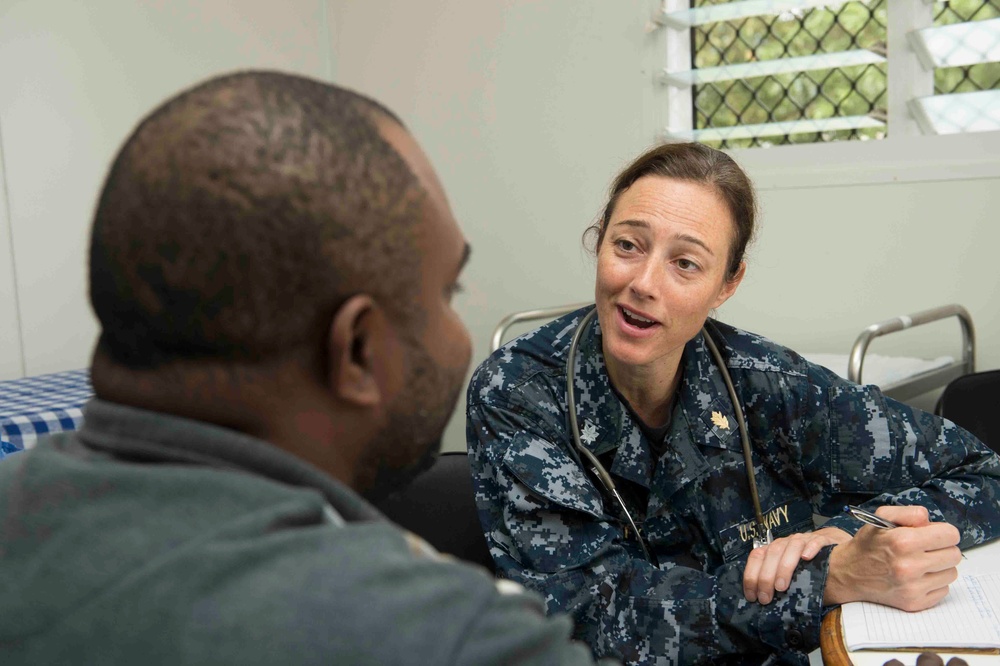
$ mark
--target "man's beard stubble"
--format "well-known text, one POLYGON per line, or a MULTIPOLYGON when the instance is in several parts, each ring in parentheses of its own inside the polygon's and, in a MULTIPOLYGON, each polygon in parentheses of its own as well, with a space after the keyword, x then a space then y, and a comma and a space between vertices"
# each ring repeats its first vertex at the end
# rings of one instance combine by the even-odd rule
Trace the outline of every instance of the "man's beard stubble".
POLYGON ((403 396, 392 409, 387 425, 371 442, 360 467, 359 490, 366 499, 375 503, 404 488, 418 476, 432 466, 440 451, 442 434, 459 398, 465 374, 465 370, 449 370, 436 365, 417 341, 407 341, 409 363, 403 396))

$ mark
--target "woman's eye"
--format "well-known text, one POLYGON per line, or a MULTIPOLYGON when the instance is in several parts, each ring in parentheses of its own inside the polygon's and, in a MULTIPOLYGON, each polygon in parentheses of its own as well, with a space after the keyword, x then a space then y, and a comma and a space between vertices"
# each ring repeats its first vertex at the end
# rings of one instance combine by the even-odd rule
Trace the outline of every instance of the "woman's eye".
POLYGON ((698 269, 698 265, 695 263, 687 259, 679 259, 677 262, 678 267, 682 270, 687 271, 693 271, 698 269))
POLYGON ((636 249, 636 246, 630 241, 622 239, 615 242, 622 251, 630 252, 636 249))

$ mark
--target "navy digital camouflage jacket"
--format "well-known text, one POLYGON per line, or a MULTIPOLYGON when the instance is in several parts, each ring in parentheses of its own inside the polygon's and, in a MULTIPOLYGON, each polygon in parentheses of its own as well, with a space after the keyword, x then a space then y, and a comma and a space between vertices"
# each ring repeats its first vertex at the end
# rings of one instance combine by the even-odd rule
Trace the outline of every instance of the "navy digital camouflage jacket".
MULTIPOLYGON (((567 427, 566 354, 583 309, 556 320, 505 345, 479 366, 469 386, 467 432, 477 501, 486 536, 500 573, 542 593, 550 612, 569 612, 576 621, 576 634, 601 655, 614 655, 636 664, 807 662, 806 653, 818 647, 830 547, 800 564, 788 589, 766 606, 743 598, 742 576, 756 523, 739 433, 727 390, 701 335, 687 344, 683 356, 681 381, 662 453, 655 459, 648 441, 612 388, 604 365, 599 324, 594 320, 580 340, 574 382, 583 444, 603 461, 623 493, 659 565, 648 563, 616 504, 582 466, 567 427)), ((813 529, 815 514, 831 517, 827 524, 854 534, 861 525, 842 512, 845 505, 922 504, 935 520, 945 520, 960 528, 962 548, 990 540, 1000 531, 1000 459, 971 435, 951 423, 885 397, 875 386, 858 386, 764 338, 710 320, 713 338, 722 352, 745 412, 763 515, 776 537, 813 529)))

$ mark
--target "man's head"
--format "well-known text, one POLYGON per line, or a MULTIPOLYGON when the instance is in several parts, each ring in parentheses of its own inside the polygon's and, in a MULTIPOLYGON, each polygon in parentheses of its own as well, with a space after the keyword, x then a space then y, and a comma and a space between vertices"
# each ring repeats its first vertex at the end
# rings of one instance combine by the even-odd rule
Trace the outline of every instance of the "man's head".
POLYGON ((467 249, 442 190, 425 156, 394 115, 376 102, 346 90, 305 78, 272 72, 247 72, 217 78, 181 93, 152 112, 132 133, 113 164, 97 206, 91 246, 90 295, 102 329, 95 356, 94 381, 97 394, 149 408, 185 412, 240 428, 271 439, 338 435, 330 447, 350 449, 348 439, 366 440, 352 452, 336 451, 339 462, 327 464, 328 451, 294 451, 331 471, 337 468, 363 491, 379 485, 396 469, 411 467, 438 438, 456 400, 469 358, 468 335, 448 303, 467 249), (230 377, 232 381, 211 380, 187 409, 182 398, 162 396, 166 378, 204 387, 208 375, 230 377), (284 394, 267 396, 260 385, 280 375, 284 394), (226 415, 214 418, 206 397, 226 406, 226 415), (241 412, 262 410, 261 403, 275 407, 272 414, 241 412), (300 401, 290 411, 283 397, 300 401))

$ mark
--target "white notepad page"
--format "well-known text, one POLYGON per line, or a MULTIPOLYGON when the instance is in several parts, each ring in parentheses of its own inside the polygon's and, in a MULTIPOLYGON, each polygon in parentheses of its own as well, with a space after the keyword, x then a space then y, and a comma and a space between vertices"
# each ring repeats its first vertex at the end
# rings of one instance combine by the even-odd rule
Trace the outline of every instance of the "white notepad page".
POLYGON ((919 612, 911 613, 873 603, 863 602, 845 604, 842 608, 842 619, 845 641, 849 650, 891 647, 980 648, 1000 648, 1000 572, 961 575, 950 587, 949 595, 932 608, 919 612))

